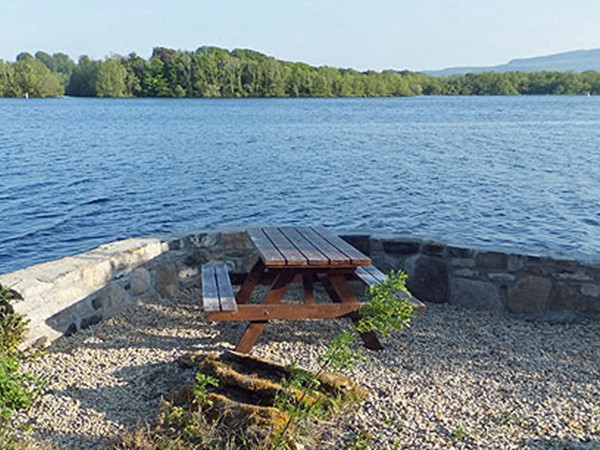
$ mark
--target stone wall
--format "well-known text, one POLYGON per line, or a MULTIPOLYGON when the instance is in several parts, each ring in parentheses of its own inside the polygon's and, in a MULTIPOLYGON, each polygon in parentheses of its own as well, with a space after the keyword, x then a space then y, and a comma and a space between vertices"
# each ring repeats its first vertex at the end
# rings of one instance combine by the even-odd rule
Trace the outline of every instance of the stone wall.
POLYGON ((0 276, 0 285, 8 287, 18 295, 13 303, 14 309, 28 318, 29 322, 26 345, 42 346, 63 335, 68 335, 111 316, 127 305, 135 301, 175 295, 179 290, 199 283, 199 268, 205 261, 216 260, 226 261, 233 270, 241 272, 247 271, 255 258, 250 241, 245 233, 229 232, 225 233, 202 233, 185 237, 171 236, 160 238, 138 238, 109 243, 87 252, 27 268, 0 276))
POLYGON ((381 270, 403 269, 409 276, 408 287, 416 297, 426 302, 449 303, 471 308, 503 311, 525 319, 555 321, 566 321, 584 318, 600 318, 600 264, 590 263, 495 251, 478 250, 456 247, 430 241, 424 241, 388 235, 348 234, 345 238, 370 256, 381 270))
MULTIPOLYGON (((30 318, 27 344, 40 345, 110 317, 126 305, 136 301, 174 295, 181 289, 199 285, 200 266, 209 261, 225 261, 232 272, 245 273, 258 257, 247 235, 239 231, 212 231, 183 236, 130 239, 107 244, 87 252, 0 276, 0 284, 15 290, 22 299, 14 303, 16 310, 30 318)), ((409 275, 409 288, 416 297, 426 302, 447 302, 469 308, 503 311, 526 319, 560 321, 587 318, 600 318, 600 265, 590 263, 454 247, 435 242, 418 240, 391 235, 348 233, 343 237, 372 258, 381 270, 404 269, 409 275)))

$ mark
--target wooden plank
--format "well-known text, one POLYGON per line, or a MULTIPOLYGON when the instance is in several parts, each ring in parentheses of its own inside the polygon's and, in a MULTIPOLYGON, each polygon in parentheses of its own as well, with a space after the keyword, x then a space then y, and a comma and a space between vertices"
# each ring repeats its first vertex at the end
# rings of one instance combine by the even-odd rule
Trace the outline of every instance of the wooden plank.
POLYGON ((215 272, 219 294, 220 304, 220 309, 223 311, 236 311, 237 307, 233 292, 233 291, 226 264, 220 264, 215 267, 215 272))
POLYGON ((249 228, 247 232, 257 249, 263 262, 268 266, 285 266, 287 262, 285 258, 265 234, 262 228, 249 228))
MULTIPOLYGON (((330 288, 337 294, 331 297, 333 301, 338 301, 342 303, 358 304, 358 300, 349 285, 346 279, 343 275, 336 275, 332 274, 325 278, 327 280, 324 285, 329 284, 330 288)), ((367 333, 361 333, 360 336, 364 344, 368 349, 375 350, 380 350, 384 348, 379 341, 376 334, 372 331, 367 333)), ((360 317, 357 312, 349 315, 350 319, 356 324, 360 321, 360 317)))
POLYGON ((296 231, 309 241, 323 254, 329 259, 329 264, 333 266, 352 266, 350 258, 330 243, 319 234, 311 228, 305 227, 297 227, 296 231))
POLYGON ((356 269, 355 274, 358 278, 368 286, 371 286, 380 282, 377 278, 376 278, 367 270, 365 266, 361 266, 356 269))
POLYGON ((202 265, 202 290, 204 310, 205 312, 220 311, 220 306, 219 302, 218 289, 215 276, 214 265, 202 265))
MULTIPOLYGON (((356 268, 355 274, 359 279, 367 285, 370 286, 385 281, 386 275, 376 267, 373 265, 356 268)), ((401 298, 406 299, 412 304, 415 309, 421 311, 426 309, 426 305, 411 294, 401 291, 396 291, 394 294, 401 298)))
POLYGON ((366 270, 366 271, 372 275, 378 282, 384 282, 387 277, 388 276, 372 264, 371 265, 362 267, 366 270))
POLYGON ((313 227, 313 230, 344 254, 349 258, 352 264, 364 266, 371 264, 371 259, 351 245, 330 231, 322 227, 313 227))
MULTIPOLYGON (((264 300, 263 304, 277 304, 282 299, 294 276, 295 275, 293 271, 281 271, 278 274, 271 289, 264 300)), ((260 336, 266 325, 266 321, 260 322, 256 321, 250 323, 242 335, 235 349, 238 353, 248 353, 252 348, 260 336)))
POLYGON ((413 306, 415 310, 421 311, 426 310, 426 305, 418 299, 412 295, 412 294, 401 291, 397 291, 396 290, 395 295, 401 298, 409 301, 413 306))
POLYGON ((296 248, 285 236, 278 228, 263 228, 263 231, 276 248, 284 257, 286 261, 286 266, 291 266, 295 267, 300 266, 307 266, 309 263, 305 255, 296 248))
POLYGON ((240 305, 237 311, 228 311, 214 312, 209 314, 210 318, 215 321, 257 321, 280 320, 314 320, 338 318, 345 317, 359 310, 365 303, 318 303, 313 304, 252 304, 240 305))
POLYGON ((282 227, 278 229, 304 256, 307 260, 309 265, 322 266, 326 266, 330 264, 330 259, 321 252, 305 237, 294 227, 282 227))

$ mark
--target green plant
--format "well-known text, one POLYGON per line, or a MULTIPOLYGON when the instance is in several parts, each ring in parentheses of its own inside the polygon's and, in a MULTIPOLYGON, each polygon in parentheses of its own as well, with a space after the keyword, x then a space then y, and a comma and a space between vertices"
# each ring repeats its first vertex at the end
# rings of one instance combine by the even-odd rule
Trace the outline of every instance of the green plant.
POLYGON ((287 388, 278 396, 278 406, 285 410, 289 413, 289 419, 281 432, 275 437, 273 448, 282 449, 288 448, 294 439, 288 436, 298 429, 299 423, 304 419, 323 413, 323 405, 315 405, 305 400, 309 397, 314 397, 318 384, 319 377, 327 370, 342 370, 351 367, 358 362, 366 360, 367 356, 363 349, 356 345, 357 333, 378 332, 386 338, 393 332, 409 327, 414 314, 414 306, 406 299, 409 292, 406 287, 407 275, 400 271, 390 273, 382 283, 372 285, 367 292, 368 303, 360 310, 360 320, 352 326, 346 328, 333 338, 324 354, 319 360, 319 367, 315 375, 307 378, 303 371, 295 371, 286 384, 287 388), (299 396, 290 388, 300 392, 299 396))
POLYGON ((200 372, 196 372, 194 383, 191 388, 192 393, 194 397, 194 401, 199 407, 208 406, 213 406, 213 402, 208 398, 208 390, 209 386, 218 387, 219 383, 218 379, 200 372))
POLYGON ((26 328, 27 321, 19 314, 15 312, 10 303, 14 298, 13 292, 9 289, 0 285, 0 424, 3 429, 3 434, 0 438, 0 442, 7 448, 17 448, 9 445, 12 440, 12 430, 8 422, 14 411, 30 407, 36 394, 41 390, 45 383, 37 377, 21 370, 20 363, 23 353, 19 351, 19 345, 22 341, 26 328))
POLYGON ((15 312, 10 302, 15 298, 11 290, 1 285, 0 286, 0 351, 10 355, 14 355, 18 353, 18 347, 24 336, 26 329, 27 322, 23 316, 15 312))
POLYGON ((33 399, 33 392, 30 386, 35 385, 35 378, 27 373, 21 373, 18 360, 12 357, 0 352, 0 421, 9 419, 13 411, 29 407, 32 403, 33 399))

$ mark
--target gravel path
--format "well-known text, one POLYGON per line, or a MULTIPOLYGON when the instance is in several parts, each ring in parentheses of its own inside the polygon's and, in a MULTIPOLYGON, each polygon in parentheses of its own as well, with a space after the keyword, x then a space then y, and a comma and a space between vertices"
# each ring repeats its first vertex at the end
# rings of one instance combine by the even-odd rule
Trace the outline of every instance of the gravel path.
MULTIPOLYGON (((371 448, 401 448, 600 449, 600 321, 561 325, 518 321, 498 314, 430 304, 428 310, 419 314, 412 328, 384 341, 385 350, 371 354, 370 361, 354 368, 349 375, 373 392, 354 417, 343 424, 348 435, 362 433, 371 448)), ((186 291, 176 298, 133 305, 112 319, 54 343, 45 355, 29 364, 29 369, 49 380, 48 391, 30 411, 16 416, 15 422, 32 424, 31 438, 64 449, 106 449, 110 438, 123 430, 145 425, 155 419, 159 401, 192 379, 193 371, 180 368, 175 360, 186 352, 231 349, 244 328, 240 323, 209 323, 201 312, 199 291, 186 291)), ((324 345, 344 325, 339 320, 269 324, 253 353, 287 363, 291 356, 305 366, 312 367, 324 345)))

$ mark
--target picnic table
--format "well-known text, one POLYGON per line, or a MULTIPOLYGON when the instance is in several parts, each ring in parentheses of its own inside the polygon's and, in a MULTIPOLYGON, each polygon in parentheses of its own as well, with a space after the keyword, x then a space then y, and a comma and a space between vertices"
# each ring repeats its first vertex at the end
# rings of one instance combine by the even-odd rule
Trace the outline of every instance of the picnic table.
MULTIPOLYGON (((203 300, 205 313, 214 321, 250 321, 234 350, 243 353, 249 352, 257 341, 269 320, 303 320, 347 317, 355 322, 360 319, 358 311, 364 304, 359 301, 349 283, 350 279, 357 279, 369 285, 383 281, 385 275, 374 266, 370 258, 330 231, 322 227, 265 227, 248 229, 248 233, 260 257, 246 277, 235 297, 226 265, 222 264, 207 264, 202 267, 203 300), (281 303, 286 292, 293 282, 301 282, 303 289, 303 303, 281 303), (261 304, 248 304, 254 290, 260 284, 271 284, 270 289, 261 304), (332 303, 315 302, 314 284, 319 281, 324 287, 332 303)), ((375 333, 364 333, 360 335, 367 348, 376 350, 382 347, 375 333)), ((408 299, 419 309, 424 309, 424 305, 410 295, 408 299)))

